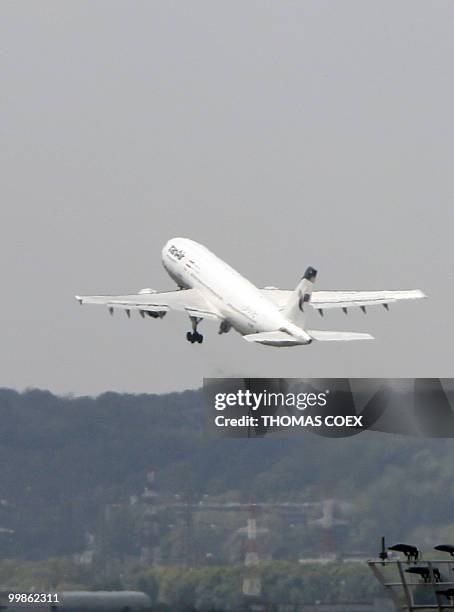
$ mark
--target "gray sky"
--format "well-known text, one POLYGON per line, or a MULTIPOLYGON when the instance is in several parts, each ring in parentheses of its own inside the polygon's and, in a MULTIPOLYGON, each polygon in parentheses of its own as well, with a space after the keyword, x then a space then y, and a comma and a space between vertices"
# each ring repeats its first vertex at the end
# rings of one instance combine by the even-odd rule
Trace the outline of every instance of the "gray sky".
POLYGON ((454 2, 450 1, 191 1, 42 1, 0 3, 1 224, 0 229, 1 318, 0 385, 20 388, 38 386, 57 392, 98 393, 108 389, 136 392, 166 391, 199 386, 203 376, 453 376, 454 304, 453 272, 454 162, 454 2), (145 286, 173 288, 160 263, 160 249, 169 237, 183 235, 202 242, 257 284, 293 288, 308 264, 319 269, 318 287, 328 289, 423 288, 431 300, 362 313, 313 315, 312 327, 372 332, 378 339, 370 343, 322 344, 283 350, 247 344, 235 332, 219 338, 215 324, 203 322, 204 345, 189 345, 184 336, 189 326, 185 316, 170 313, 161 322, 108 314, 104 308, 77 305, 74 293, 133 292, 145 286))

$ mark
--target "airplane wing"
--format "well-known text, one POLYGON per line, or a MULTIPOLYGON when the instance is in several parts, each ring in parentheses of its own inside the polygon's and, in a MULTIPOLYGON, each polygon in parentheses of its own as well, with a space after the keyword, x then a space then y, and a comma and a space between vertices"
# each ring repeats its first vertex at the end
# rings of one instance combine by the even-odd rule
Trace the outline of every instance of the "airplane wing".
POLYGON ((129 316, 131 310, 138 310, 143 317, 145 313, 155 313, 155 316, 163 316, 167 311, 172 310, 185 312, 191 316, 221 320, 222 317, 197 289, 185 289, 180 290, 161 292, 156 292, 148 291, 130 295, 105 295, 83 296, 75 296, 80 304, 95 304, 107 306, 111 313, 117 308, 125 310, 129 316))
MULTIPOLYGON (((420 290, 405 290, 401 291, 397 290, 383 291, 314 291, 311 296, 310 305, 314 308, 320 310, 337 308, 341 308, 345 309, 353 307, 360 307, 364 309, 369 306, 380 305, 387 306, 392 303, 403 300, 408 300, 425 298, 427 296, 420 290)), ((276 303, 280 308, 284 308, 293 291, 268 288, 261 290, 264 295, 276 303)))
POLYGON ((323 291, 313 292, 310 304, 317 309, 344 308, 359 306, 357 307, 364 307, 378 305, 387 305, 394 302, 402 300, 408 300, 426 298, 425 294, 420 290, 388 291, 384 291, 323 291))

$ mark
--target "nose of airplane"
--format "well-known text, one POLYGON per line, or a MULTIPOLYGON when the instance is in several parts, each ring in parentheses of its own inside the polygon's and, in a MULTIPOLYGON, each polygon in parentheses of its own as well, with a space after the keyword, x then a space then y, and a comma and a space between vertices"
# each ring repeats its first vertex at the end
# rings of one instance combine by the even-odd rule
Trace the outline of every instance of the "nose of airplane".
POLYGON ((188 238, 176 237, 168 240, 164 246, 162 250, 162 258, 164 259, 165 256, 169 251, 172 247, 177 250, 181 250, 185 247, 188 247, 191 242, 188 238))
POLYGON ((166 253, 167 253, 172 242, 172 240, 168 240, 164 245, 161 252, 161 257, 163 261, 165 258, 166 253))

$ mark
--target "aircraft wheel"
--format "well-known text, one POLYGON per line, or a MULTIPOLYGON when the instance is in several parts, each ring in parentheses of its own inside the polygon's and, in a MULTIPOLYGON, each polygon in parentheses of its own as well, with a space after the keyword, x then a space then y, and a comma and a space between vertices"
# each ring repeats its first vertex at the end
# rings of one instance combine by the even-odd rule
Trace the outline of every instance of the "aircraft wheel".
POLYGON ((200 334, 196 331, 192 332, 187 332, 186 337, 187 341, 188 341, 192 343, 198 342, 196 343, 202 343, 203 341, 203 335, 200 334))

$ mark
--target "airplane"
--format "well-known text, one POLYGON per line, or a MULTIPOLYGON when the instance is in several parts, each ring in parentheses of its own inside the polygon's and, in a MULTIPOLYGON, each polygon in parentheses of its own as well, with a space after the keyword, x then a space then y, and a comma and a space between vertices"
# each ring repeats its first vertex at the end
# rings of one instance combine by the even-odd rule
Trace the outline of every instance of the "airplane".
POLYGON ((283 290, 273 287, 258 288, 204 246, 190 239, 178 237, 169 240, 162 249, 162 263, 167 272, 177 285, 177 290, 159 292, 149 288, 143 289, 134 295, 113 295, 75 296, 80 304, 99 304, 107 306, 111 315, 115 309, 123 309, 130 318, 132 310, 137 310, 142 317, 162 318, 169 310, 185 312, 190 318, 192 329, 185 336, 190 343, 202 343, 203 335, 198 332, 198 325, 204 318, 219 321, 219 335, 233 329, 240 333, 246 341, 277 347, 307 345, 314 341, 345 341, 374 339, 370 334, 342 331, 311 330, 306 328, 305 317, 310 307, 315 308, 322 316, 325 310, 341 308, 345 314, 350 307, 359 307, 365 313, 366 307, 381 304, 388 310, 389 304, 401 300, 419 299, 427 296, 420 290, 387 291, 313 291, 317 271, 311 266, 307 268, 302 278, 294 290, 283 290))

